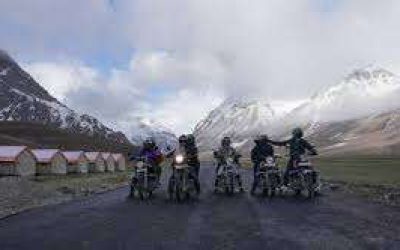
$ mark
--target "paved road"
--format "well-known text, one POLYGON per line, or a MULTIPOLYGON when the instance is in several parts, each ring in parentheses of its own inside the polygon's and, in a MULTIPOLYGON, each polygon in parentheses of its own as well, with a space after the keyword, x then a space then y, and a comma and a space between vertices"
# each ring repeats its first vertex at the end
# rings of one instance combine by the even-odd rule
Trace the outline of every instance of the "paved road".
MULTIPOLYGON (((165 190, 160 190, 152 201, 143 202, 127 199, 127 192, 126 188, 74 202, 32 210, 0 221, 0 250, 31 249, 71 250, 84 249, 175 249, 208 249, 297 249, 400 249, 400 211, 391 208, 365 202, 356 198, 346 197, 339 192, 326 194, 313 201, 300 198, 277 198, 272 200, 251 197, 247 194, 239 194, 233 197, 214 195, 211 190, 212 167, 203 167, 201 173, 203 192, 199 201, 186 204, 177 204, 166 201, 165 190)), ((248 185, 251 173, 244 172, 244 176, 248 185)))

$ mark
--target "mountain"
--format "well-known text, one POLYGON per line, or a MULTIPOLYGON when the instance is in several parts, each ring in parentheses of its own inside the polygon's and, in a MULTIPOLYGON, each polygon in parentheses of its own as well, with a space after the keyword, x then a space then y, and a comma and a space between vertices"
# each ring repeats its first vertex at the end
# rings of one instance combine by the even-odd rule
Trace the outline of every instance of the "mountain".
POLYGON ((392 73, 384 69, 374 66, 368 66, 368 67, 360 69, 354 71, 346 77, 339 83, 321 92, 316 94, 307 102, 295 109, 285 117, 284 123, 289 125, 296 124, 302 124, 311 123, 318 124, 319 122, 338 121, 358 118, 373 114, 377 114, 398 108, 400 105, 400 79, 392 73))
POLYGON ((131 140, 135 145, 139 145, 147 138, 154 138, 156 142, 162 149, 166 149, 168 145, 169 146, 173 147, 177 144, 177 139, 174 133, 168 128, 162 124, 150 119, 138 117, 135 122, 132 123, 131 130, 135 133, 131 136, 131 140))
POLYGON ((223 136, 231 136, 236 143, 236 146, 242 146, 252 141, 249 138, 259 134, 271 131, 277 116, 269 103, 264 100, 258 98, 242 97, 230 97, 210 113, 206 118, 196 125, 194 134, 201 148, 208 148, 217 147, 223 136))
POLYGON ((321 153, 325 155, 344 155, 348 154, 367 155, 399 155, 400 151, 400 108, 392 111, 387 112, 376 115, 371 115, 361 118, 349 120, 323 123, 306 136, 317 145, 321 153))
POLYGON ((84 114, 79 114, 66 106, 53 97, 38 83, 27 73, 4 51, 0 51, 0 121, 27 123, 37 123, 66 130, 72 133, 88 135, 93 137, 100 138, 116 143, 125 144, 130 144, 128 140, 123 133, 114 131, 104 125, 94 117, 84 114))
POLYGON ((314 95, 310 99, 286 114, 278 114, 268 103, 256 99, 230 98, 214 110, 202 121, 196 126, 195 133, 203 150, 211 148, 218 144, 222 136, 227 135, 232 136, 238 148, 248 152, 253 145, 252 136, 262 133, 267 133, 271 138, 279 139, 289 137, 291 129, 298 126, 304 128, 306 136, 322 148, 324 152, 332 154, 336 153, 355 152, 375 152, 385 154, 394 154, 397 148, 397 141, 391 137, 399 137, 400 129, 400 80, 396 75, 382 68, 374 66, 370 66, 355 70, 338 83, 314 95))

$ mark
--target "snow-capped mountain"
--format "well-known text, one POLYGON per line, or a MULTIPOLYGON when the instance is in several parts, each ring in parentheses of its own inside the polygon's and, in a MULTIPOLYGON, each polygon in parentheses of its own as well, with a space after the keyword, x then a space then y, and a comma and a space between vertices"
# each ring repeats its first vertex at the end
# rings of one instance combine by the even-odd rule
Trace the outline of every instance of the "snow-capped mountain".
POLYGON ((209 149, 218 144, 223 135, 232 136, 238 147, 247 150, 252 143, 252 136, 266 132, 271 138, 281 138, 289 135, 292 128, 299 126, 305 128, 305 134, 313 139, 317 144, 328 148, 334 145, 342 145, 351 138, 355 140, 352 145, 356 144, 361 135, 375 136, 380 133, 386 135, 378 138, 382 146, 389 145, 392 140, 387 135, 392 134, 400 135, 400 121, 399 116, 400 100, 400 80, 395 74, 378 67, 371 66, 354 71, 337 84, 326 89, 316 94, 293 110, 286 114, 278 114, 268 103, 256 99, 240 98, 230 98, 214 110, 202 121, 196 126, 195 133, 203 149, 209 149), (369 133, 367 129, 374 130, 374 133, 369 133), (352 133, 358 136, 352 137, 352 133))
POLYGON ((133 131, 133 135, 131 137, 131 141, 136 145, 140 145, 144 140, 148 138, 152 138, 156 141, 157 145, 163 149, 165 149, 169 146, 171 147, 175 147, 177 143, 177 139, 174 133, 168 128, 164 125, 151 119, 143 118, 138 117, 135 122, 132 123, 130 130, 133 131))
POLYGON ((356 70, 351 73, 342 81, 338 84, 331 87, 315 95, 307 102, 295 109, 286 117, 285 124, 291 125, 296 124, 302 125, 311 123, 314 129, 321 122, 339 121, 358 118, 374 114, 378 114, 395 109, 400 107, 400 79, 392 73, 379 67, 370 66, 365 68, 356 70))
POLYGON ((214 110, 203 120, 195 127, 195 131, 194 133, 201 147, 216 147, 223 136, 231 136, 236 142, 236 146, 240 147, 247 143, 249 143, 254 136, 271 130, 277 117, 274 111, 268 102, 259 98, 239 97, 230 97, 214 110))
POLYGON ((0 121, 34 122, 49 125, 68 130, 73 132, 80 133, 107 139, 114 142, 121 143, 130 143, 123 133, 114 131, 104 125, 94 117, 83 114, 79 114, 66 106, 53 97, 27 73, 5 52, 0 50, 0 121))

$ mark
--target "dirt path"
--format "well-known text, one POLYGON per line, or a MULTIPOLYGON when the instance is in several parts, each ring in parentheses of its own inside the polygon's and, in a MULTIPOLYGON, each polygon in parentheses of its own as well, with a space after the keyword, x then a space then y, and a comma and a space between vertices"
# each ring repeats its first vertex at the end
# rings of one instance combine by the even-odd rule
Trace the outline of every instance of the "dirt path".
MULTIPOLYGON (((152 201, 143 202, 127 199, 127 189, 121 189, 70 203, 35 209, 0 221, 0 249, 69 249, 205 249, 209 250, 216 249, 400 249, 400 211, 393 208, 371 203, 339 192, 330 192, 312 201, 301 198, 277 198, 272 200, 250 197, 247 193, 229 197, 214 195, 212 191, 212 182, 213 170, 209 167, 203 167, 201 173, 203 191, 199 201, 186 204, 177 204, 167 201, 164 189, 158 191, 152 201)), ((247 171, 244 174, 247 187, 252 175, 247 171)))

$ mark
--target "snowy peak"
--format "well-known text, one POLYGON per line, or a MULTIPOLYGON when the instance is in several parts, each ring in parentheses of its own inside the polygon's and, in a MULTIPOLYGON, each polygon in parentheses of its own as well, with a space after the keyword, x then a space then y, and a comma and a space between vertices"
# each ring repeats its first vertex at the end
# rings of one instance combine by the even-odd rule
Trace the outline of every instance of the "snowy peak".
POLYGON ((150 119, 141 117, 137 117, 135 121, 132 124, 130 129, 132 132, 131 141, 136 145, 141 145, 144 140, 148 138, 153 138, 160 147, 164 149, 168 146, 175 146, 177 142, 177 139, 174 133, 168 128, 164 125, 160 123, 150 119))
POLYGON ((34 122, 46 125, 50 125, 71 131, 75 133, 80 133, 105 139, 119 143, 129 143, 126 137, 120 132, 115 132, 101 123, 96 118, 83 114, 79 114, 66 106, 53 97, 27 73, 19 67, 19 66, 5 51, 0 51, 0 121, 34 122))
POLYGON ((400 90, 400 81, 398 77, 392 73, 384 69, 373 66, 369 66, 365 68, 355 70, 337 84, 328 88, 324 91, 316 94, 305 104, 297 108, 288 116, 301 122, 310 121, 314 122, 323 121, 334 121, 350 119, 362 117, 366 115, 383 112, 397 108, 399 106, 400 90))
POLYGON ((219 106, 215 109, 203 120, 195 127, 195 134, 201 146, 208 144, 211 146, 215 146, 223 136, 230 136, 240 140, 242 136, 255 135, 263 131, 270 130, 272 122, 277 118, 274 111, 268 102, 260 98, 238 97, 229 97, 219 106))
POLYGON ((353 72, 348 75, 345 79, 347 81, 361 81, 380 80, 378 79, 384 80, 388 78, 395 77, 395 75, 391 72, 378 66, 372 65, 367 66, 367 67, 354 70, 353 72))
POLYGON ((53 97, 43 88, 27 73, 4 51, 0 50, 0 76, 1 90, 10 89, 12 88, 17 89, 23 92, 44 100, 49 101, 57 102, 57 100, 53 97))
POLYGON ((378 97, 383 96, 391 92, 400 88, 400 82, 397 76, 390 72, 381 68, 369 66, 369 67, 361 69, 355 70, 350 74, 340 83, 329 88, 325 91, 319 94, 315 95, 312 99, 316 103, 321 105, 330 103, 340 98, 344 98, 351 95, 378 97))

